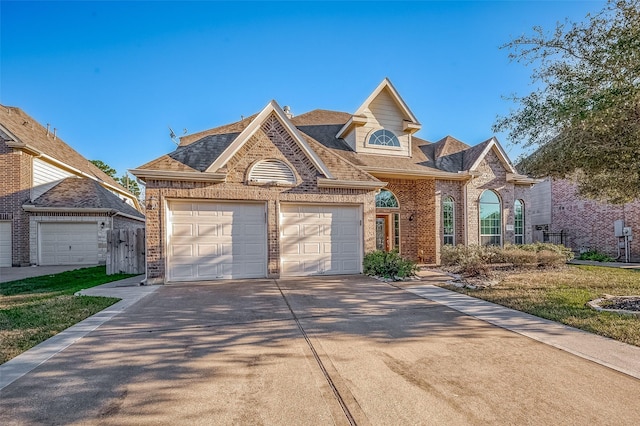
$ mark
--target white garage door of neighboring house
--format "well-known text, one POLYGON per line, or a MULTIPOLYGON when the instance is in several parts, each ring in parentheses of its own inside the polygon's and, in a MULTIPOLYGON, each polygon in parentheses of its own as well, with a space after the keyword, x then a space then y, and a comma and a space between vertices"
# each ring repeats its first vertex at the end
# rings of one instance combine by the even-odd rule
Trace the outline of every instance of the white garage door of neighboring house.
POLYGON ((97 223, 63 223, 52 222, 50 223, 39 223, 39 265, 93 265, 98 264, 98 227, 97 223))
POLYGON ((12 264, 12 242, 11 238, 12 234, 11 229, 11 221, 4 221, 0 223, 0 267, 10 267, 12 264))
POLYGON ((267 268, 267 244, 265 204, 250 203, 196 202, 173 201, 169 203, 168 222, 168 250, 167 273, 168 281, 189 281, 236 278, 266 278, 267 268))
POLYGON ((321 274, 352 274, 361 272, 362 257, 361 210, 359 206, 303 205, 282 204, 280 212, 281 228, 281 260, 283 276, 297 276, 321 274))

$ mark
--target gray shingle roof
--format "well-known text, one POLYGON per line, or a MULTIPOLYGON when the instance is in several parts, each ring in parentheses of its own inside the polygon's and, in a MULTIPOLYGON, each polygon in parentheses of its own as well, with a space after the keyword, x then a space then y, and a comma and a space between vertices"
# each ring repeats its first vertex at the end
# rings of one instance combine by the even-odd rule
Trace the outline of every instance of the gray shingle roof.
POLYGON ((106 209, 115 211, 144 219, 144 215, 128 204, 94 180, 83 178, 70 177, 65 179, 33 201, 27 204, 35 207, 46 208, 90 209, 106 209))
MULTIPOLYGON (((412 157, 396 157, 357 153, 342 139, 334 137, 353 115, 343 112, 317 109, 292 118, 292 122, 308 140, 315 141, 318 145, 327 149, 355 166, 420 172, 439 171, 454 173, 467 170, 478 158, 490 140, 472 147, 450 136, 444 138, 435 144, 413 136, 412 157)), ((143 165, 139 169, 186 171, 205 171, 250 123, 256 114, 237 122, 183 137, 180 146, 173 152, 143 165)))
POLYGON ((19 108, 0 105, 0 124, 13 134, 21 142, 28 145, 45 154, 61 162, 73 167, 110 185, 124 189, 121 185, 68 145, 58 136, 54 137, 51 130, 47 136, 47 130, 34 119, 19 108))

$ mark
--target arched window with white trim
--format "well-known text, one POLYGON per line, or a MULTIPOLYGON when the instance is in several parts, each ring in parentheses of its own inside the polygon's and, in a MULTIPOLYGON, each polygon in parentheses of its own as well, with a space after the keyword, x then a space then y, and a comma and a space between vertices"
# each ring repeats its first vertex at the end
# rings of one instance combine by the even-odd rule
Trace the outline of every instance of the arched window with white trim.
POLYGON ((455 203, 453 197, 449 196, 445 196, 442 201, 442 212, 443 234, 443 244, 455 245, 455 203))
POLYGON ((485 190, 482 194, 479 200, 480 243, 482 245, 502 245, 502 211, 500 198, 496 192, 492 190, 485 190))
POLYGON ((524 218, 524 202, 521 200, 516 200, 514 204, 514 244, 524 244, 524 231, 525 227, 524 218))

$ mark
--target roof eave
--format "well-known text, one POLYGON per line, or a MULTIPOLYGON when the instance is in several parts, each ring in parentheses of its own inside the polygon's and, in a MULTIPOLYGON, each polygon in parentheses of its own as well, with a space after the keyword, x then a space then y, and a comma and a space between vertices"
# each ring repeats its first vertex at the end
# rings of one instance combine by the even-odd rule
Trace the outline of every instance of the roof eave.
POLYGON ((184 181, 202 181, 218 183, 222 183, 226 181, 227 173, 197 172, 171 171, 163 170, 132 169, 128 171, 138 178, 144 181, 148 179, 159 180, 165 180, 169 181, 173 180, 184 181))
POLYGON ((330 179, 322 178, 318 178, 317 183, 319 188, 343 188, 364 189, 368 189, 370 190, 382 188, 387 186, 387 182, 375 181, 366 181, 344 180, 330 179))
POLYGON ((525 175, 510 173, 506 173, 506 181, 510 183, 528 185, 532 185, 543 182, 544 179, 531 178, 525 175))
POLYGON ((393 169, 378 167, 369 167, 363 166, 362 169, 376 177, 407 178, 438 178, 450 180, 467 180, 472 178, 476 175, 468 172, 459 172, 455 173, 442 171, 434 171, 430 170, 426 171, 395 169, 393 169))

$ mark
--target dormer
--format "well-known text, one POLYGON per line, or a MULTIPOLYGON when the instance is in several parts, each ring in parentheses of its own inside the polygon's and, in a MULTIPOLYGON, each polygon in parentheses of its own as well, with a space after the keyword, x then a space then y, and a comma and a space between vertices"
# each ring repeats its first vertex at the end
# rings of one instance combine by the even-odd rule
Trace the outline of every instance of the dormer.
POLYGON ((344 139, 354 151, 361 153, 410 157, 411 149, 411 135, 421 129, 421 125, 391 83, 386 77, 344 125, 335 137, 344 139))

